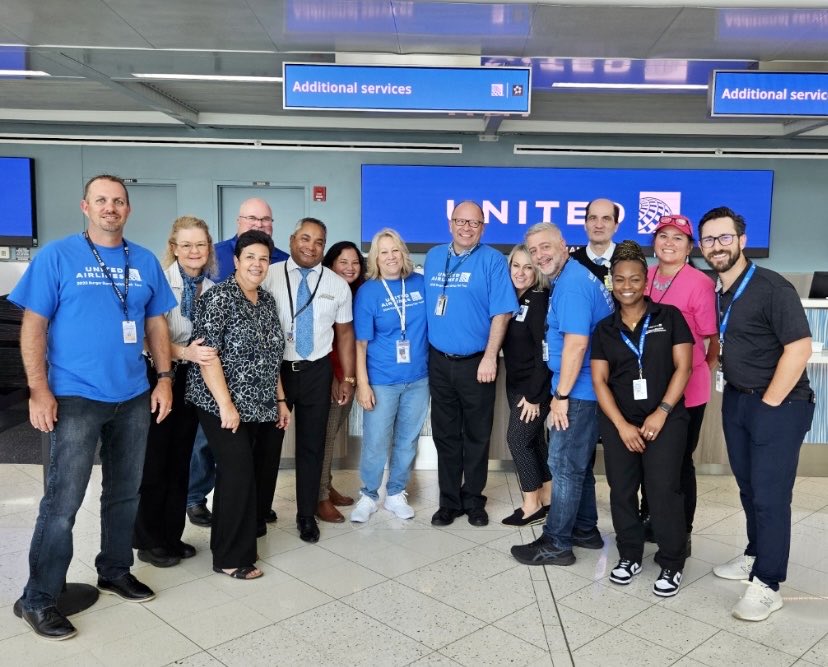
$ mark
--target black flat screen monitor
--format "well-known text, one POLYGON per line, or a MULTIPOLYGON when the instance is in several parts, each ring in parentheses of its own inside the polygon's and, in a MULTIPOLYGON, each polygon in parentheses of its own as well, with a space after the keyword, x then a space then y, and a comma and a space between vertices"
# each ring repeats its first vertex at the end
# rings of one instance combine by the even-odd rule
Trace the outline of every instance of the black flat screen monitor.
POLYGON ((34 159, 25 157, 0 157, 0 246, 34 247, 38 245, 36 217, 34 159))
POLYGON ((809 294, 809 298, 819 299, 828 298, 828 272, 818 271, 814 273, 809 294))

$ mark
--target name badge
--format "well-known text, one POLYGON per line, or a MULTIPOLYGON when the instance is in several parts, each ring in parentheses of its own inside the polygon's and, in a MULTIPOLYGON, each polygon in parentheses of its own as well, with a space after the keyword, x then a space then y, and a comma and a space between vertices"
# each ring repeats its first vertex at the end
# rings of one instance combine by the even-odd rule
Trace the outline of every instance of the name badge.
POLYGON ((604 276, 604 285, 607 291, 612 292, 612 277, 610 273, 606 273, 608 274, 604 276))
POLYGON ((291 343, 291 345, 294 341, 294 335, 292 327, 287 333, 286 340, 287 343, 291 343))
POLYGON ((715 388, 717 392, 723 392, 724 386, 725 386, 725 382, 722 369, 718 369, 716 372, 715 381, 715 388))
POLYGON ((529 308, 528 304, 524 304, 520 306, 520 310, 515 319, 519 322, 524 322, 529 308))
POLYGON ((542 341, 542 359, 545 363, 549 361, 549 351, 547 343, 546 340, 542 341))
POLYGON ((443 316, 445 314, 447 303, 447 296, 444 294, 442 294, 438 297, 435 309, 435 315, 439 316, 443 316))
POLYGON ((633 381, 633 390, 634 400, 646 400, 648 396, 647 389, 647 382, 645 378, 641 378, 633 381))
POLYGON ((406 340, 396 340, 396 359, 397 363, 410 363, 410 341, 406 340))
POLYGON ((127 344, 133 344, 137 343, 137 327, 135 321, 126 320, 122 322, 123 341, 127 344))

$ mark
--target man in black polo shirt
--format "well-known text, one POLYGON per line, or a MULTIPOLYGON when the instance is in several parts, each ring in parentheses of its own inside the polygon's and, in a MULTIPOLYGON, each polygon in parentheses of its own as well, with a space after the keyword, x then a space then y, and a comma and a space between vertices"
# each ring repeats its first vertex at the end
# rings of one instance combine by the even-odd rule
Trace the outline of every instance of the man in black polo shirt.
POLYGON ((700 246, 706 262, 719 274, 718 297, 720 342, 720 367, 716 379, 716 389, 724 392, 722 408, 723 427, 730 463, 737 481, 746 518, 748 543, 744 556, 734 562, 715 567, 713 573, 722 578, 748 581, 747 590, 732 610, 734 618, 759 622, 784 605, 778 584, 786 578, 791 532, 791 500, 801 444, 812 423, 815 401, 805 369, 811 353, 811 333, 801 302, 793 286, 778 274, 749 262, 742 252, 746 242, 744 218, 724 206, 706 213, 699 223, 700 246))

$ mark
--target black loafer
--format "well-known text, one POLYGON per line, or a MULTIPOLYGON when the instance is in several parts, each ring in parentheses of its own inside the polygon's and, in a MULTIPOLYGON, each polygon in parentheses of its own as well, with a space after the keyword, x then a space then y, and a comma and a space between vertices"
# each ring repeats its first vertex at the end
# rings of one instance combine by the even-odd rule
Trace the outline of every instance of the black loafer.
POLYGON ((23 619, 39 637, 53 641, 61 641, 75 636, 78 632, 71 622, 54 606, 35 611, 27 611, 23 609, 21 601, 17 600, 14 605, 13 610, 15 615, 23 619))
POLYGON ((542 522, 545 518, 548 512, 547 506, 542 506, 539 510, 528 516, 524 516, 523 508, 519 508, 514 511, 512 515, 503 519, 501 523, 505 525, 516 526, 526 526, 528 525, 542 522))
POLYGON ((266 515, 265 518, 265 522, 268 523, 273 523, 277 522, 278 518, 276 512, 272 509, 270 509, 266 515))
POLYGON ((155 593, 149 587, 142 583, 130 573, 128 573, 114 580, 108 580, 101 577, 98 578, 97 587, 102 592, 115 595, 129 602, 145 602, 151 600, 155 597, 155 593))
POLYGON ((267 533, 267 526, 265 523, 261 523, 263 524, 257 526, 256 531, 256 538, 264 537, 267 533))
POLYGON ((313 543, 319 542, 320 532, 316 521, 314 517, 297 517, 296 523, 299 533, 300 539, 306 542, 313 543))
POLYGON ((203 527, 210 527, 212 524, 212 514, 205 503, 195 505, 191 506, 186 509, 187 516, 192 524, 203 527))
POLYGON ((444 527, 452 524, 456 518, 461 516, 465 513, 461 510, 445 507, 440 507, 436 513, 432 516, 431 523, 433 526, 444 527))
POLYGON ((158 547, 150 549, 139 549, 137 552, 138 559, 155 567, 164 568, 175 566, 180 562, 180 557, 170 552, 166 549, 162 547, 158 547))
POLYGON ((489 521, 488 515, 485 509, 480 507, 467 510, 468 522, 471 526, 482 527, 488 525, 489 521))
POLYGON ((174 553, 182 559, 188 559, 193 557, 196 555, 197 551, 195 547, 189 544, 180 541, 176 549, 174 549, 174 553))

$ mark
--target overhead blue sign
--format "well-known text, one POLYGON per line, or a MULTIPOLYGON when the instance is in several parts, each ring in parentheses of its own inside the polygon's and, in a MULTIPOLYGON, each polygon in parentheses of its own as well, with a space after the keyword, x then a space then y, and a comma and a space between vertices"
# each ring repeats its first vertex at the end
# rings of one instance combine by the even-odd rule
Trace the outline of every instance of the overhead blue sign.
POLYGON ((823 42, 828 36, 828 9, 790 8, 725 8, 716 10, 717 16, 717 42, 723 44, 736 40, 754 41, 766 48, 772 45, 788 45, 792 42, 823 42))
POLYGON ((709 97, 711 116, 778 117, 828 117, 828 73, 808 73, 745 71, 716 71, 713 76, 709 97))
POLYGON ((501 113, 530 113, 530 68, 367 66, 354 65, 285 63, 283 67, 283 105, 286 109, 357 111, 501 113))
POLYGON ((362 165, 362 243, 368 245, 376 232, 389 225, 396 229, 413 250, 421 251, 450 239, 448 222, 454 206, 464 200, 474 200, 483 206, 485 226, 484 242, 506 249, 521 241, 527 228, 533 224, 545 221, 558 224, 568 245, 585 245, 588 241, 584 227, 586 204, 593 199, 605 196, 620 205, 621 214, 616 239, 634 239, 645 247, 651 246, 653 229, 662 215, 680 213, 688 216, 694 224, 708 209, 725 205, 744 215, 747 223, 747 241, 751 256, 768 256, 773 178, 773 171, 700 170, 580 169, 362 165))

